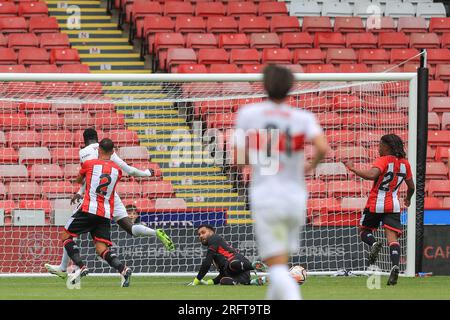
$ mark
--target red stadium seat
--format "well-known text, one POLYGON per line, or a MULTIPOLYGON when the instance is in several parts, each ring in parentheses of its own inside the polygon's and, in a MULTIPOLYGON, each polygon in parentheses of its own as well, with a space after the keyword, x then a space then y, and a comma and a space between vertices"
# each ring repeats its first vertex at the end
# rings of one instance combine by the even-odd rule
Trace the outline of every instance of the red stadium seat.
POLYGON ((41 132, 42 136, 41 135, 42 146, 51 147, 49 148, 58 147, 71 147, 73 144, 74 137, 73 133, 67 130, 52 130, 48 131, 43 131, 41 132))
POLYGON ((61 165, 64 164, 68 164, 75 163, 79 162, 79 153, 80 149, 78 148, 69 148, 66 147, 62 148, 53 148, 51 151, 51 155, 53 162, 61 165))
POLYGON ((48 64, 49 62, 49 54, 46 49, 40 48, 23 48, 19 50, 18 56, 18 60, 19 64, 29 65, 34 64, 48 64))
POLYGON ((179 16, 193 16, 194 12, 194 8, 191 4, 190 2, 171 1, 167 1, 164 5, 164 16, 168 16, 172 18, 179 16))
POLYGON ((327 113, 321 113, 317 114, 317 120, 319 121, 320 125, 324 127, 326 129, 341 129, 342 127, 342 123, 343 119, 338 113, 334 112, 331 112, 327 113))
MULTIPOLYGON (((62 64, 60 68, 60 73, 90 73, 90 70, 88 65, 84 64, 62 64)), ((91 85, 93 84, 92 82, 91 85)))
POLYGON ((279 48, 281 43, 279 38, 277 34, 275 33, 252 33, 250 37, 250 47, 253 48, 257 49, 272 48, 279 48))
MULTIPOLYGON (((32 98, 33 97, 34 97, 40 93, 40 86, 34 82, 10 82, 6 84, 6 91, 4 94, 5 97, 15 97, 19 95, 22 96, 25 94, 30 94, 32 98)), ((39 104, 41 103, 36 103, 39 104)))
POLYGON ((178 16, 176 17, 175 26, 175 32, 180 33, 204 33, 206 30, 206 24, 203 18, 202 17, 186 16, 178 16))
POLYGON ((230 63, 239 64, 237 65, 250 64, 259 64, 260 62, 260 57, 258 51, 255 49, 232 49, 230 53, 230 63))
MULTIPOLYGON (((152 169, 153 171, 153 175, 150 179, 153 180, 161 180, 162 174, 160 166, 156 163, 154 163, 146 161, 134 161, 130 164, 134 167, 143 171, 147 170, 148 169, 152 169)), ((149 179, 150 178, 144 177, 146 178, 141 178, 145 180, 149 179)), ((139 179, 139 177, 135 177, 134 179, 139 179)))
MULTIPOLYGON (((27 169, 25 165, 17 165, 17 161, 15 164, 11 165, 0 165, 0 179, 5 182, 14 181, 14 182, 21 181, 27 181, 28 177, 28 173, 27 169)), ((1 149, 2 151, 6 149, 1 149)), ((3 162, 1 163, 5 163, 7 162, 3 162)), ((3 157, 5 156, 4 154, 3 157)))
POLYGON ((283 33, 281 37, 281 47, 286 48, 292 49, 299 48, 312 48, 313 46, 313 38, 306 32, 289 32, 287 33, 283 33))
POLYGON ((81 112, 82 108, 81 101, 75 100, 77 101, 69 101, 71 100, 67 101, 56 102, 52 104, 52 111, 59 114, 69 112, 81 112))
POLYGON ((54 180, 53 181, 61 180, 63 177, 63 172, 59 165, 53 164, 36 164, 31 167, 30 174, 31 181, 32 180, 34 180, 38 182, 54 180))
POLYGON ((97 128, 101 128, 104 130, 122 129, 125 126, 125 122, 123 114, 117 114, 113 112, 112 113, 108 113, 104 112, 106 113, 97 113, 95 117, 94 118, 94 126, 97 128))
POLYGON ((373 64, 371 68, 371 72, 377 73, 388 72, 402 72, 402 67, 395 64, 373 64))
POLYGON ((448 162, 449 158, 449 156, 450 146, 446 146, 444 147, 437 147, 436 149, 435 160, 438 161, 448 162))
POLYGON ((138 135, 136 131, 126 130, 111 130, 105 134, 104 138, 105 137, 107 137, 114 141, 114 143, 117 147, 138 145, 139 144, 139 140, 138 135))
POLYGON ((46 33, 58 33, 59 31, 59 26, 56 17, 31 17, 29 21, 29 31, 37 34, 46 33))
POLYGON ((427 161, 431 161, 435 159, 436 155, 436 149, 432 148, 428 145, 427 146, 427 161))
POLYGON ((46 3, 44 2, 20 2, 18 8, 18 15, 27 18, 38 16, 43 16, 48 17, 48 8, 46 3))
POLYGON ((9 199, 13 200, 34 199, 39 199, 41 196, 41 189, 37 183, 35 182, 11 182, 7 187, 9 195, 9 199))
MULTIPOLYGON (((16 209, 18 206, 14 201, 10 200, 1 200, 0 203, 0 209, 1 207, 4 211, 4 213, 8 215, 11 214, 12 210, 16 209)), ((6 223, 5 224, 6 226, 6 223)))
MULTIPOLYGON (((205 17, 220 16, 225 16, 226 12, 226 9, 222 2, 204 2, 206 3, 201 2, 196 4, 195 12, 195 16, 205 17)), ((212 31, 207 31, 210 32, 212 31)))
POLYGON ((78 53, 77 49, 72 49, 68 48, 70 49, 51 49, 50 54, 50 63, 59 65, 68 64, 79 64, 80 62, 80 57, 78 53))
POLYGON ((140 38, 142 37, 147 41, 148 45, 152 50, 148 52, 153 53, 153 41, 155 33, 164 32, 174 32, 175 26, 175 22, 168 17, 150 16, 144 18, 142 22, 142 26, 140 26, 140 21, 137 21, 137 27, 136 38, 140 38))
POLYGON ((335 156, 337 161, 346 162, 350 160, 350 161, 357 162, 367 162, 371 160, 368 153, 364 147, 358 146, 360 147, 339 147, 336 149, 335 156))
POLYGON ((142 19, 146 16, 151 16, 162 15, 163 10, 161 4, 155 1, 135 0, 132 5, 126 6, 125 12, 125 21, 128 23, 132 23, 136 26, 137 21, 142 19))
POLYGON ((321 163, 317 166, 316 171, 316 178, 318 178, 324 180, 343 180, 347 178, 347 170, 344 164, 339 162, 340 163, 321 163))
POLYGON ((37 130, 54 130, 62 127, 62 122, 63 124, 62 118, 60 118, 57 114, 51 113, 49 114, 34 114, 30 115, 29 120, 30 129, 37 130))
POLYGON ((208 73, 208 71, 205 65, 199 64, 182 64, 177 67, 177 73, 208 73))
POLYGON ((436 113, 432 112, 429 112, 428 115, 428 129, 431 130, 439 130, 441 129, 441 125, 439 117, 436 113))
POLYGON ((0 2, 0 18, 5 17, 13 17, 17 16, 18 10, 18 9, 17 5, 12 2, 0 2))
POLYGON ((145 199, 132 199, 128 198, 123 200, 124 205, 128 205, 131 204, 136 206, 139 213, 140 212, 151 212, 155 210, 155 200, 145 199))
POLYGON ((430 97, 434 96, 435 97, 446 97, 447 95, 448 90, 448 86, 444 81, 438 80, 429 80, 428 93, 430 97))
MULTIPOLYGON (((75 179, 78 175, 81 168, 80 164, 79 163, 73 164, 66 164, 64 167, 64 178, 67 179, 75 179)), ((78 157, 77 156, 79 162, 79 155, 78 157)))
POLYGON ((258 15, 263 16, 271 17, 276 16, 288 16, 288 10, 285 2, 260 2, 258 6, 258 15))
POLYGON ((163 198, 159 198, 155 200, 155 209, 159 210, 164 209, 174 209, 183 210, 187 209, 186 201, 184 199, 180 198, 169 198, 167 199, 163 198))
POLYGON ((147 148, 142 146, 136 146, 132 147, 123 147, 119 148, 118 154, 120 158, 121 158, 125 161, 145 161, 149 160, 149 154, 147 148))
POLYGON ((409 44, 411 48, 422 49, 422 48, 427 49, 435 49, 440 47, 440 41, 438 35, 434 33, 413 33, 410 35, 410 39, 409 44))
POLYGON ((431 197, 425 197, 424 200, 424 206, 425 210, 436 210, 443 209, 443 200, 439 198, 431 197))
POLYGON ((217 128, 219 129, 232 128, 234 124, 235 118, 235 114, 212 114, 207 116, 207 127, 210 128, 217 128))
POLYGON ((19 163, 19 153, 13 148, 4 148, 5 144, 4 143, 2 148, 0 148, 0 164, 16 164, 18 161, 19 163))
POLYGON ((16 50, 23 48, 38 47, 39 43, 39 39, 38 38, 35 34, 31 33, 22 33, 18 34, 13 34, 9 35, 8 40, 8 47, 13 49, 16 50))
POLYGON ((68 35, 63 33, 43 33, 40 37, 40 47, 49 50, 54 48, 57 49, 70 48, 70 43, 68 35))
POLYGON ((169 50, 168 48, 167 59, 167 66, 169 70, 176 66, 176 65, 183 64, 196 64, 197 62, 197 57, 195 52, 193 49, 181 48, 170 48, 169 50))
MULTIPOLYGON (((0 32, 2 32, 6 34, 13 33, 27 33, 28 31, 28 25, 24 17, 0 17, 0 32)), ((34 31, 30 29, 30 33, 34 31)))
POLYGON ((361 110, 363 105, 362 101, 359 96, 355 95, 345 94, 338 94, 334 96, 333 100, 332 109, 333 111, 342 112, 354 112, 359 111, 361 110))
POLYGON ((289 49, 283 48, 274 49, 270 48, 264 48, 262 54, 262 63, 271 64, 291 64, 292 62, 292 55, 289 49))
POLYGON ((365 28, 362 21, 361 17, 356 16, 354 17, 335 17, 334 28, 334 32, 348 33, 353 32, 365 32, 365 28))
POLYGON ((244 34, 222 34, 220 35, 219 36, 219 41, 218 39, 219 48, 228 49, 245 49, 249 47, 249 41, 246 35, 244 34))
POLYGON ((227 11, 227 15, 230 16, 234 17, 251 16, 256 16, 258 8, 257 7, 253 2, 231 2, 228 4, 227 11))
POLYGON ((57 66, 56 65, 52 65, 48 64, 50 65, 30 65, 28 69, 28 72, 33 73, 58 73, 59 71, 57 66))
POLYGON ((436 64, 449 64, 450 62, 450 50, 446 49, 430 49, 428 50, 427 51, 427 60, 431 65, 436 64))
POLYGON ((341 207, 342 211, 351 211, 360 212, 364 209, 367 202, 367 198, 363 197, 365 198, 343 198, 341 203, 341 207))
POLYGON ((377 40, 376 36, 372 33, 368 32, 365 32, 361 33, 350 33, 346 34, 346 45, 348 48, 359 49, 363 49, 377 48, 377 40))
POLYGON ((356 53, 353 49, 339 48, 331 48, 327 50, 326 63, 336 64, 351 63, 356 63, 357 61, 357 57, 356 53))
POLYGON ((120 182, 116 187, 116 191, 122 199, 123 198, 140 198, 142 193, 142 187, 140 183, 134 182, 120 182))
POLYGON ((376 33, 391 32, 396 32, 397 30, 396 24, 393 18, 389 16, 382 16, 377 18, 374 23, 367 23, 367 27, 366 27, 368 32, 376 33))
POLYGON ((327 197, 327 185, 321 180, 307 180, 307 189, 309 192, 310 197, 315 198, 323 198, 327 197))
POLYGON ((299 21, 297 17, 292 16, 288 17, 284 16, 275 16, 271 18, 270 27, 270 32, 280 33, 289 32, 299 32, 301 31, 299 21))
POLYGON ((17 55, 13 49, 11 48, 0 48, 0 64, 8 65, 11 64, 16 64, 17 62, 17 55))
POLYGON ((361 49, 359 52, 359 63, 372 64, 390 63, 389 62, 389 54, 386 50, 382 49, 361 49))
POLYGON ((344 48, 345 46, 345 40, 342 34, 340 33, 333 32, 327 33, 319 32, 315 34, 314 43, 315 47, 320 48, 344 48))
POLYGON ((166 68, 167 49, 172 48, 185 48, 185 39, 181 33, 156 33, 154 40, 154 51, 158 57, 159 65, 159 70, 165 70, 166 68))
POLYGON ((209 68, 209 73, 239 73, 240 71, 236 64, 211 64, 209 68))
POLYGON ((213 48, 217 48, 217 40, 214 34, 208 33, 204 34, 194 33, 189 33, 187 36, 186 42, 186 46, 187 48, 191 48, 195 50, 206 48, 212 49, 213 48))
POLYGON ((429 23, 429 32, 443 33, 444 32, 450 32, 450 17, 444 18, 446 17, 431 17, 429 23))
POLYGON ((6 48, 8 44, 8 38, 4 35, 1 33, 0 34, 0 48, 6 48))
POLYGON ((241 68, 241 72, 244 73, 262 73, 265 66, 266 65, 257 64, 259 65, 243 65, 241 68))
POLYGON ((343 73, 365 73, 370 72, 365 64, 340 64, 339 67, 338 72, 343 73))
POLYGON ((430 97, 429 100, 429 111, 432 112, 436 112, 440 113, 445 112, 450 112, 450 97, 430 97))
POLYGON ((41 95, 43 96, 52 97, 67 96, 72 90, 71 86, 66 82, 41 82, 41 95))
POLYGON ((450 196, 450 181, 446 180, 429 180, 426 186, 426 191, 428 196, 435 197, 446 197, 450 196))
POLYGON ((154 199, 163 197, 167 198, 175 196, 174 195, 174 190, 172 185, 170 181, 160 181, 156 182, 147 182, 142 184, 143 197, 149 197, 147 198, 154 199))
POLYGON ((443 112, 442 119, 442 130, 449 130, 450 128, 450 113, 448 112, 444 113, 443 112))
POLYGON ((394 64, 398 64, 410 59, 410 61, 419 61, 420 59, 418 50, 411 48, 409 49, 393 49, 391 50, 391 54, 390 63, 394 64))
MULTIPOLYGON (((207 32, 210 33, 237 33, 238 31, 238 23, 233 17, 209 16, 207 19, 207 32)), ((245 19, 245 17, 242 18, 245 19)))
POLYGON ((2 130, 26 130, 28 127, 28 120, 25 114, 21 113, 4 113, 0 114, 0 128, 2 128, 2 130))
POLYGON ((317 48, 314 48, 310 49, 295 49, 294 54, 293 62, 296 64, 317 64, 324 63, 325 61, 325 56, 323 52, 319 49, 317 48))
POLYGON ((70 199, 73 195, 75 193, 79 190, 79 185, 73 184, 68 181, 59 181, 56 184, 55 181, 48 181, 41 184, 41 188, 43 196, 48 199, 70 199))
POLYGON ((409 40, 407 36, 402 32, 396 32, 392 33, 380 33, 378 36, 378 47, 381 48, 385 49, 400 48, 407 48, 409 43, 409 40))
POLYGON ((450 131, 442 130, 440 131, 428 131, 428 144, 431 146, 447 146, 449 145, 450 137, 450 131))
POLYGON ((428 162, 426 165, 426 178, 428 179, 441 180, 448 180, 449 176, 449 170, 447 166, 447 165, 442 162, 428 162))
POLYGON ((0 73, 26 73, 26 69, 24 65, 0 65, 0 73))
POLYGON ((48 148, 44 147, 23 147, 19 149, 19 163, 24 164, 39 164, 50 163, 51 161, 51 156, 49 151, 48 148))
POLYGON ((324 16, 305 16, 304 18, 303 16, 302 31, 305 32, 313 33, 318 32, 333 32, 333 28, 331 22, 330 17, 324 16))
POLYGON ((442 48, 445 48, 449 49, 450 47, 450 33, 445 33, 441 35, 441 38, 442 48))
POLYGON ((399 32, 412 33, 427 33, 428 31, 427 23, 424 17, 399 17, 398 21, 398 25, 397 27, 399 32))
POLYGON ((93 119, 89 114, 79 113, 65 113, 63 116, 63 125, 65 129, 72 130, 77 130, 86 129, 90 127, 94 124, 93 119))
POLYGON ((45 214, 49 215, 51 211, 51 204, 49 200, 20 200, 17 206, 21 209, 40 210, 44 210, 45 214))
POLYGON ((329 208, 332 211, 337 211, 340 207, 339 201, 337 199, 333 198, 319 198, 313 199, 315 198, 311 199, 308 199, 307 205, 308 211, 308 215, 309 217, 319 215, 323 213, 327 213, 329 208))
POLYGON ((364 184, 360 182, 352 181, 330 181, 328 185, 328 196, 333 198, 350 197, 364 197, 370 189, 372 183, 364 184))
POLYGON ((263 16, 253 17, 244 16, 239 19, 239 32, 242 33, 268 33, 270 30, 270 23, 268 19, 267 18, 263 16))
POLYGON ((30 130, 26 131, 11 131, 7 133, 6 134, 6 138, 9 143, 8 142, 9 147, 17 148, 24 147, 30 147, 39 146, 41 143, 41 139, 40 134, 33 130, 30 130))
POLYGON ((229 54, 223 49, 200 49, 198 53, 198 63, 209 65, 207 64, 218 64, 225 63, 225 64, 229 62, 229 54))

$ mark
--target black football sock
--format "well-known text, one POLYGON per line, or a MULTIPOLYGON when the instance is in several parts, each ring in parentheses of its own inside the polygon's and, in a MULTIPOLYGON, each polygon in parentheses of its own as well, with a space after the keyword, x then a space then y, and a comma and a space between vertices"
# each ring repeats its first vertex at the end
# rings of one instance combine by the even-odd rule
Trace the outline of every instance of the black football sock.
POLYGON ((372 231, 367 230, 363 230, 362 232, 361 230, 360 236, 362 241, 370 246, 372 246, 376 241, 376 239, 373 234, 372 231))
POLYGON ((74 243, 73 239, 69 238, 63 242, 63 245, 72 261, 80 268, 84 267, 84 264, 81 258, 79 249, 75 242, 74 243))
POLYGON ((400 256, 400 244, 397 242, 392 242, 389 244, 390 254, 390 258, 393 266, 399 266, 400 256))
POLYGON ((116 254, 107 249, 101 255, 101 256, 111 267, 115 269, 120 273, 122 273, 125 268, 125 266, 118 258, 116 254))

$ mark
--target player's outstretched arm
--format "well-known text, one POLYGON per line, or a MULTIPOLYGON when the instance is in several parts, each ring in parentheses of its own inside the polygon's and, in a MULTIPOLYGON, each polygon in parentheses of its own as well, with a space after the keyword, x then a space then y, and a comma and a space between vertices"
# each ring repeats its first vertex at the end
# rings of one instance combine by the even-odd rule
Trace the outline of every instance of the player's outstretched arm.
POLYGON ((134 167, 129 165, 124 161, 115 153, 111 156, 111 160, 119 166, 122 170, 123 171, 127 173, 128 175, 138 177, 149 177, 153 176, 153 170, 151 169, 147 169, 144 171, 138 169, 134 167))
POLYGON ((203 261, 197 276, 194 279, 191 284, 192 285, 211 284, 206 281, 203 280, 203 279, 210 269, 210 267, 213 261, 213 252, 209 249, 206 257, 203 261))
POLYGON ((415 191, 415 185, 413 179, 408 179, 410 180, 405 180, 405 182, 407 186, 407 194, 404 203, 406 207, 409 207, 411 203, 411 199, 415 191))
POLYGON ((311 162, 306 165, 305 172, 309 172, 311 170, 315 169, 320 162, 324 159, 329 149, 329 146, 326 138, 324 134, 319 134, 319 135, 312 139, 312 143, 315 148, 316 151, 314 157, 311 162))
POLYGON ((344 163, 348 170, 349 170, 354 173, 358 176, 366 180, 370 180, 373 181, 377 180, 381 173, 380 169, 375 167, 373 167, 369 170, 362 170, 355 168, 353 162, 349 161, 345 163, 344 163))

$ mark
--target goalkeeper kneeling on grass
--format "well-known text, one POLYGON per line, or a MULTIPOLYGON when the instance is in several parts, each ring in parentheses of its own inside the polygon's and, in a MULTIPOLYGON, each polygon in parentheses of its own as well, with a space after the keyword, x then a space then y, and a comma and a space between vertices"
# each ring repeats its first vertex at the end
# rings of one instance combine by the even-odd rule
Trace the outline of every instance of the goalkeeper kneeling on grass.
POLYGON ((264 272, 266 267, 262 262, 258 261, 251 262, 245 257, 232 247, 220 236, 215 233, 215 229, 210 225, 202 224, 197 229, 199 239, 203 245, 208 247, 206 258, 203 261, 197 277, 188 285, 211 285, 215 284, 226 285, 235 285, 239 284, 250 285, 264 285, 266 282, 266 277, 259 277, 251 279, 250 271, 259 271, 264 272), (209 272, 210 268, 213 262, 220 274, 216 278, 208 280, 203 279, 205 275, 209 272))

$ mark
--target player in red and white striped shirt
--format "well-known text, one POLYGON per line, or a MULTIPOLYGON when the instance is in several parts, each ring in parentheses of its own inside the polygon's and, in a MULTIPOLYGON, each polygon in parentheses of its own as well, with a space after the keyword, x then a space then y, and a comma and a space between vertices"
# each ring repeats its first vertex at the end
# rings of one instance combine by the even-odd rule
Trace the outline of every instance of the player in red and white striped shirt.
POLYGON ((404 144, 400 137, 394 134, 383 135, 380 142, 379 149, 380 157, 374 162, 370 170, 359 170, 355 168, 351 162, 346 163, 347 168, 354 173, 364 179, 374 181, 369 197, 360 222, 360 235, 363 242, 371 246, 371 251, 369 257, 369 265, 373 265, 377 261, 378 254, 382 247, 382 243, 377 241, 372 232, 378 228, 382 221, 387 240, 389 244, 392 267, 390 276, 388 281, 388 285, 396 285, 399 273, 400 247, 398 239, 402 232, 402 228, 400 220, 401 206, 398 197, 398 191, 403 181, 405 182, 408 188, 406 197, 404 201, 404 206, 409 207, 415 188, 410 165, 406 158, 406 154, 404 150, 404 144))
POLYGON ((88 274, 88 270, 81 258, 79 249, 73 240, 73 238, 85 233, 89 232, 95 244, 97 254, 107 261, 109 265, 118 271, 122 277, 121 286, 125 287, 129 286, 132 270, 125 266, 109 248, 112 244, 110 237, 111 220, 114 213, 115 189, 122 176, 122 172, 118 165, 111 161, 111 156, 114 152, 114 144, 111 140, 106 138, 99 143, 99 155, 98 159, 89 160, 84 162, 76 181, 81 184, 86 179, 86 190, 81 207, 66 224, 62 237, 64 247, 72 260, 80 269, 69 276, 69 281, 73 281, 80 276, 84 276, 88 274))

